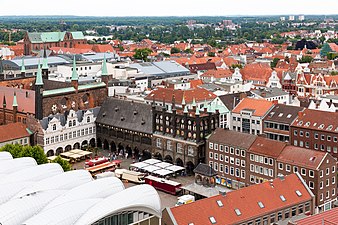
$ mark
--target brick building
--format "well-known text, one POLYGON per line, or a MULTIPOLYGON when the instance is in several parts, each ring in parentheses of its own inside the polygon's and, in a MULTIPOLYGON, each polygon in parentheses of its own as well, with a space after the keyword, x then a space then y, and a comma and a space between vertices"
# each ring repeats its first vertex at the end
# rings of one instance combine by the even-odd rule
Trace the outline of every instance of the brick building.
POLYGON ((216 178, 216 183, 226 186, 230 188, 237 189, 249 185, 248 178, 248 168, 246 164, 248 154, 247 152, 249 148, 255 140, 256 136, 252 135, 228 130, 216 129, 210 136, 207 140, 207 151, 206 149, 207 157, 207 163, 219 174, 216 178))
POLYGON ((334 203, 337 199, 337 162, 330 154, 323 152, 311 150, 306 150, 302 148, 291 146, 287 146, 281 153, 278 158, 278 168, 277 170, 278 174, 288 175, 297 172, 302 176, 305 182, 308 186, 315 196, 315 203, 319 212, 328 210, 332 208, 334 203))
POLYGON ((214 129, 216 129, 219 123, 219 113, 218 111, 214 113, 206 108, 202 112, 196 105, 195 101, 193 99, 192 110, 188 110, 187 105, 183 104, 184 110, 180 109, 176 109, 175 102, 175 95, 172 96, 172 104, 167 111, 166 107, 159 108, 153 103, 152 109, 153 123, 153 147, 152 152, 156 158, 173 163, 175 163, 180 166, 185 166, 188 173, 193 171, 193 170, 198 163, 205 161, 205 137, 209 135, 214 129))
POLYGON ((44 48, 45 47, 48 49, 55 47, 73 48, 76 45, 85 44, 87 43, 82 32, 46 32, 42 33, 36 32, 30 33, 32 32, 27 32, 24 37, 24 53, 25 55, 29 55, 33 53, 33 52, 37 52, 44 48))
MULTIPOLYGON (((60 82, 48 80, 48 65, 45 57, 43 63, 42 69, 39 64, 38 72, 36 77, 24 78, 0 82, 0 95, 3 94, 2 101, 0 105, 0 111, 2 111, 0 118, 0 122, 1 124, 18 121, 25 123, 28 115, 33 115, 39 120, 51 114, 63 113, 71 109, 76 111, 80 109, 87 109, 96 107, 102 104, 107 95, 107 86, 110 75, 102 73, 102 82, 98 82, 86 84, 79 84, 78 79, 77 70, 73 69, 72 79, 71 83, 60 82), (14 98, 14 94, 16 97, 16 106, 13 106, 14 98), (6 119, 4 121, 4 115, 6 115, 6 119)), ((77 67, 74 60, 73 64, 73 68, 77 67)))
POLYGON ((306 109, 302 112, 300 112, 298 118, 292 123, 291 128, 291 145, 302 147, 314 149, 320 151, 327 152, 337 159, 338 155, 338 112, 327 112, 315 110, 306 109))
POLYGON ((208 156, 207 163, 217 172, 216 183, 231 188, 237 189, 246 186, 266 182, 281 175, 287 175, 292 173, 299 172, 306 182, 309 187, 316 197, 316 204, 318 211, 326 210, 332 207, 333 202, 337 200, 336 185, 336 174, 337 160, 327 153, 288 145, 285 143, 253 135, 226 130, 217 129, 207 138, 207 148, 206 152, 208 156))
POLYGON ((293 122, 298 116, 298 112, 299 112, 305 109, 304 108, 295 106, 291 106, 282 104, 278 104, 264 117, 263 121, 264 123, 263 132, 266 137, 270 139, 277 140, 283 142, 289 142, 290 140, 290 127, 293 122))
POLYGON ((308 188, 300 175, 297 173, 288 176, 277 178, 268 182, 243 188, 235 191, 229 192, 223 195, 219 195, 176 207, 168 208, 164 209, 162 216, 162 225, 168 225, 187 224, 202 225, 212 224, 233 225, 274 224, 284 224, 296 217, 305 217, 306 214, 314 214, 314 195, 308 188))

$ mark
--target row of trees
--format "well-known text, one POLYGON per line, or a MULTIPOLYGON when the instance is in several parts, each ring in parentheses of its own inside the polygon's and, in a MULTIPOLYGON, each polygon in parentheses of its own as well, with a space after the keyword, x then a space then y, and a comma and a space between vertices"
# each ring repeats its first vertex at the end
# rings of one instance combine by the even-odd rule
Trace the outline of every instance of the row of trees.
MULTIPOLYGON (((0 148, 0 152, 2 151, 6 151, 10 153, 13 157, 13 158, 30 157, 34 158, 39 165, 48 163, 48 160, 46 155, 45 154, 43 149, 39 146, 25 146, 17 144, 8 144, 0 148)), ((72 170, 71 164, 59 156, 54 160, 53 159, 52 163, 58 163, 62 167, 64 171, 67 171, 72 170)))

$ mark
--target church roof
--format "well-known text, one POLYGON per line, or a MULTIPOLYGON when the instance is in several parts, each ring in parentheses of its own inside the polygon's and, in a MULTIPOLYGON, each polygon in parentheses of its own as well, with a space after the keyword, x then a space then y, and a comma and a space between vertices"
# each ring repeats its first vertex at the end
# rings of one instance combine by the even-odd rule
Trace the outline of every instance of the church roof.
MULTIPOLYGON (((34 43, 46 43, 63 41, 65 36, 66 32, 34 32, 32 33, 28 33, 28 37, 31 42, 34 43)), ((73 39, 78 40, 84 39, 84 36, 82 32, 70 32, 72 35, 73 39)))

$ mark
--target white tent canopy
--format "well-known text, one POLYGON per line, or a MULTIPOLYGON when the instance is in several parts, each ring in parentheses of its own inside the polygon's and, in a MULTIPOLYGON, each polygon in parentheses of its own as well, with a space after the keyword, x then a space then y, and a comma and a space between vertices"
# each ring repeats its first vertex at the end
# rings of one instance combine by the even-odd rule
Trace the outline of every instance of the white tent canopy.
POLYGON ((151 173, 157 170, 160 170, 162 168, 152 165, 148 165, 150 166, 144 167, 141 169, 151 173))
POLYGON ((174 172, 177 172, 181 170, 184 170, 185 168, 180 166, 174 165, 164 168, 167 170, 170 170, 174 172))
POLYGON ((154 159, 148 159, 144 161, 143 162, 150 165, 152 165, 162 162, 160 160, 154 159))
POLYGON ((8 160, 13 159, 12 155, 8 152, 4 151, 5 152, 0 152, 0 160, 8 160))
POLYGON ((158 167, 165 168, 173 165, 173 164, 165 162, 161 162, 156 164, 154 164, 158 167))
POLYGON ((144 167, 149 166, 149 164, 142 162, 137 162, 129 165, 131 166, 129 167, 134 167, 140 169, 144 167))
POLYGON ((157 170, 152 173, 162 176, 166 176, 175 172, 169 170, 163 169, 159 169, 161 170, 157 170))

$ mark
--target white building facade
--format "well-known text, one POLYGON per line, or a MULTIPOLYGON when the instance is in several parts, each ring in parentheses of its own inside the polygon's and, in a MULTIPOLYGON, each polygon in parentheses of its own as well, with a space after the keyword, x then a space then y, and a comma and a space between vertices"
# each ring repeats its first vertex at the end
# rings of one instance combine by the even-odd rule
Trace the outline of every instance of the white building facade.
POLYGON ((96 108, 85 111, 80 110, 76 112, 74 110, 70 110, 67 116, 58 114, 52 117, 47 117, 40 121, 41 126, 42 124, 43 138, 43 143, 37 143, 42 146, 47 156, 59 155, 60 153, 74 149, 86 148, 90 146, 94 147, 96 142, 96 131, 95 122, 96 118, 99 108, 96 108))

